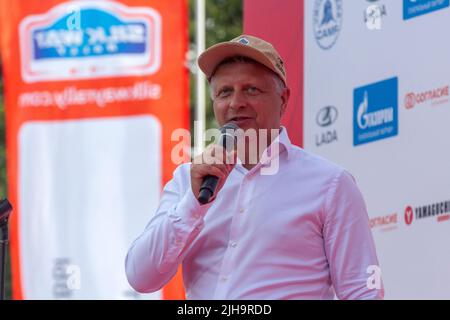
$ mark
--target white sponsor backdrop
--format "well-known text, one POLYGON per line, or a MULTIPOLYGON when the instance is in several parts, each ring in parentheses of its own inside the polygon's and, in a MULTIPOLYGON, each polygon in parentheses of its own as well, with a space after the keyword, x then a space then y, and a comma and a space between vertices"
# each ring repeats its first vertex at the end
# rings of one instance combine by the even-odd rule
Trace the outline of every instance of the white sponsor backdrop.
MULTIPOLYGON (((353 173, 365 197, 376 243, 387 299, 424 299, 441 298, 450 299, 450 220, 446 220, 448 212, 424 218, 417 217, 415 208, 450 201, 450 104, 448 100, 448 86, 450 82, 450 44, 448 40, 450 27, 450 11, 448 7, 405 20, 403 16, 404 1, 367 1, 307 0, 305 4, 305 22, 304 143, 305 148, 339 163, 353 173), (361 111, 360 117, 367 125, 371 112, 383 109, 396 109, 394 101, 398 103, 398 119, 383 118, 379 113, 372 121, 384 122, 398 128, 398 134, 354 146, 354 115, 361 111), (368 94, 368 109, 359 108, 364 101, 354 90, 359 88, 393 78, 397 78, 396 96, 375 88, 359 89, 368 94), (378 6, 381 19, 367 26, 364 17, 371 12, 365 10, 372 5, 378 6), (417 101, 413 107, 405 107, 405 95, 413 92, 417 98, 426 98, 424 102, 417 101), (414 209, 413 223, 407 224, 405 220, 405 209, 408 205, 414 209), (328 31, 337 26, 341 29, 338 35, 328 31), (437 96, 433 97, 428 92, 439 88, 437 96), (338 7, 339 2, 342 6, 340 19, 338 7)), ((426 1, 420 0, 418 4, 427 6, 426 1)))
POLYGON ((126 280, 124 268, 125 255, 135 236, 141 232, 158 205, 161 186, 161 130, 159 120, 149 115, 121 118, 43 122, 29 122, 21 128, 19 152, 20 157, 19 168, 21 222, 20 227, 20 253, 25 299, 94 299, 161 298, 160 292, 150 295, 140 295, 133 291, 126 280))

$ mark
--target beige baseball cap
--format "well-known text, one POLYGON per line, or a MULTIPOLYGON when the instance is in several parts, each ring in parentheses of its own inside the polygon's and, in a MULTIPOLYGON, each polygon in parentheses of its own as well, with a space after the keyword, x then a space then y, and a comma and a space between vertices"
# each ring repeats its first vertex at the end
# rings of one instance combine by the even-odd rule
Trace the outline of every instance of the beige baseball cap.
POLYGON ((277 74, 283 81, 286 85, 286 74, 283 61, 278 53, 270 43, 254 36, 248 35, 242 35, 229 41, 216 44, 204 51, 198 58, 198 64, 200 68, 205 74, 209 81, 219 63, 228 58, 235 56, 242 56, 250 58, 262 64, 277 74))

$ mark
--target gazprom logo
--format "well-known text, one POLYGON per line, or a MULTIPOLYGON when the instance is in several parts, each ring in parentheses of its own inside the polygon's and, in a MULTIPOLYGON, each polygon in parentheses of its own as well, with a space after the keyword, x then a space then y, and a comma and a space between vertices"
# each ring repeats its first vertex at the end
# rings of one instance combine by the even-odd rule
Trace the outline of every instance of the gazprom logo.
POLYGON ((406 20, 420 16, 426 14, 439 10, 446 8, 450 6, 450 0, 403 0, 403 19, 406 20))
POLYGON ((354 90, 354 145, 359 145, 398 135, 398 78, 392 78, 383 81, 358 88, 354 90))
POLYGON ((149 75, 158 71, 160 67, 161 55, 161 16, 156 10, 147 7, 133 8, 111 1, 79 1, 64 3, 55 7, 45 14, 28 16, 20 24, 21 73, 24 81, 29 82, 83 79, 120 76, 149 75))

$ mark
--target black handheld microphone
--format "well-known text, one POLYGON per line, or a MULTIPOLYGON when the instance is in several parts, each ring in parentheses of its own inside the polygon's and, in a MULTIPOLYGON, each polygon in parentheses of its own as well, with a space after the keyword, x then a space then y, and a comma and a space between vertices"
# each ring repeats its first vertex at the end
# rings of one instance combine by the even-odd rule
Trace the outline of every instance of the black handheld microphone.
MULTIPOLYGON (((203 182, 200 188, 199 193, 198 200, 201 204, 205 204, 209 202, 211 198, 214 194, 218 184, 219 178, 215 176, 211 175, 204 176, 203 182)), ((229 122, 220 128, 221 133, 219 141, 220 145, 221 145, 229 152, 234 149, 235 143, 235 130, 240 129, 234 122, 229 122)))
POLYGON ((0 223, 7 221, 9 217, 12 210, 12 207, 10 203, 7 199, 5 199, 0 201, 0 223))

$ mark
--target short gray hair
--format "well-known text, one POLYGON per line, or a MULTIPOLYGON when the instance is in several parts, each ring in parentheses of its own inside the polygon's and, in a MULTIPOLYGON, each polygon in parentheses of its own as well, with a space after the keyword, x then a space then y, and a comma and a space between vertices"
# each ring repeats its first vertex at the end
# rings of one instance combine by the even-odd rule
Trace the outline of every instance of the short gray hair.
MULTIPOLYGON (((262 64, 256 61, 255 60, 245 56, 233 56, 223 60, 217 65, 212 73, 210 78, 208 80, 211 84, 211 81, 215 74, 219 68, 225 65, 238 64, 238 63, 245 64, 253 64, 260 65, 266 68, 272 73, 277 85, 277 91, 280 95, 286 88, 286 85, 282 79, 274 72, 262 64)), ((210 94, 212 101, 213 99, 213 95, 212 88, 210 85, 210 94)))

